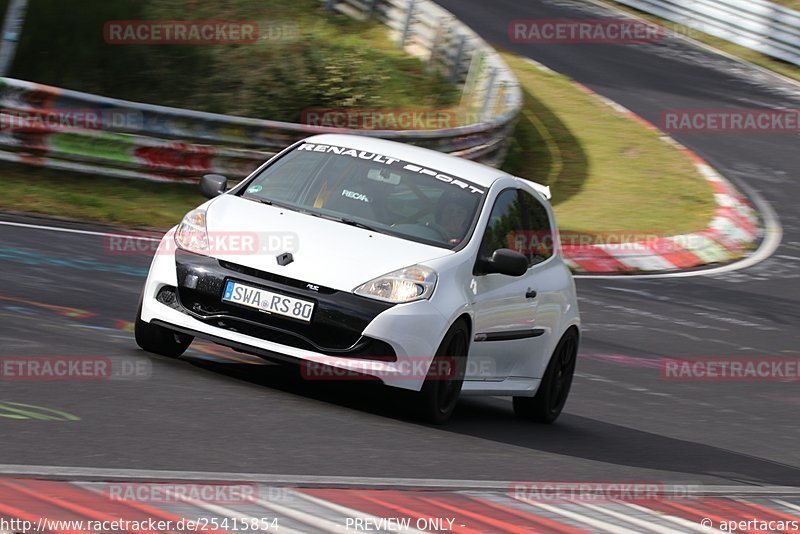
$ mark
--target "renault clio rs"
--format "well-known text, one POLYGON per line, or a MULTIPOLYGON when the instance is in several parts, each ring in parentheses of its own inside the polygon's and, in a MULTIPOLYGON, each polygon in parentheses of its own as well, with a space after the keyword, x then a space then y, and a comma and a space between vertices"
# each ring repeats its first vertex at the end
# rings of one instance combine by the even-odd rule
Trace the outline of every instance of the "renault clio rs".
POLYGON ((515 413, 523 418, 550 424, 560 415, 569 393, 578 352, 580 321, 574 281, 562 257, 548 187, 520 179, 493 168, 423 148, 368 137, 326 134, 302 140, 279 153, 231 189, 223 176, 205 175, 199 185, 209 200, 189 213, 163 237, 150 269, 136 314, 135 337, 141 349, 169 357, 180 357, 196 337, 270 360, 337 370, 378 379, 386 385, 411 391, 423 418, 441 424, 451 415, 461 394, 511 396, 515 413))

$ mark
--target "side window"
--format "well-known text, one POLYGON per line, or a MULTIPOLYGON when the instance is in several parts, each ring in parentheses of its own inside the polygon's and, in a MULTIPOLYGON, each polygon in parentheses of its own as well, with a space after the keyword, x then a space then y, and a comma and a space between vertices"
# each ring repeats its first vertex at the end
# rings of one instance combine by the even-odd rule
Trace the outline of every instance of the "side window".
POLYGON ((498 197, 492 209, 486 231, 481 246, 480 256, 489 256, 498 248, 508 248, 524 254, 528 259, 529 267, 540 263, 553 255, 553 237, 546 208, 535 197, 524 191, 514 189, 503 191, 498 197))
POLYGON ((509 248, 516 249, 513 245, 513 238, 522 230, 518 207, 518 195, 516 189, 509 189, 500 193, 494 203, 480 249, 480 256, 485 257, 491 256, 494 251, 501 248, 509 248))
POLYGON ((522 247, 515 246, 514 249, 520 251, 528 257, 530 267, 544 261, 553 255, 554 238, 547 211, 542 202, 526 191, 519 190, 520 201, 521 225, 524 231, 521 239, 522 247))

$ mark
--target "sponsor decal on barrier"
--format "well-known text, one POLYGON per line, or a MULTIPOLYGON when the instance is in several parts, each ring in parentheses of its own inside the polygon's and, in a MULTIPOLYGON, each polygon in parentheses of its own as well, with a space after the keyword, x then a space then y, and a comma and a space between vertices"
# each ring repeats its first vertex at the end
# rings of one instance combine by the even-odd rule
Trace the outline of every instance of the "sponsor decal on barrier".
POLYGON ((136 147, 133 154, 145 163, 149 165, 174 169, 183 169, 203 172, 212 171, 214 149, 210 147, 205 147, 180 143, 172 143, 162 146, 152 146, 136 147))

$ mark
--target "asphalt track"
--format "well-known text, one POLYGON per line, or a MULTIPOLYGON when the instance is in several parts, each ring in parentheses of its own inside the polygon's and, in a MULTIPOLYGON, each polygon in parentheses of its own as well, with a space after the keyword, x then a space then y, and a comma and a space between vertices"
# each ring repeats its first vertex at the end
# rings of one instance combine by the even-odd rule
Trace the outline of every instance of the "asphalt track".
MULTIPOLYGON (((143 353, 133 343, 130 327, 149 256, 110 254, 104 237, 0 224, 0 356, 52 355, 108 357, 118 366, 136 361, 146 375, 123 380, 75 382, 0 381, 0 464, 311 475, 498 480, 648 481, 729 485, 800 485, 799 425, 800 395, 797 382, 671 382, 660 379, 658 359, 672 357, 799 358, 798 331, 800 324, 800 226, 796 209, 800 147, 797 135, 679 135, 684 142, 742 188, 762 196, 777 212, 784 230, 783 243, 771 258, 747 270, 705 277, 644 280, 578 280, 585 330, 577 376, 564 416, 551 428, 517 422, 506 399, 464 399, 450 425, 432 428, 404 418, 400 398, 380 388, 303 381, 291 370, 248 362, 249 358, 200 343, 178 362, 143 353), (47 415, 41 418, 21 416, 19 410, 47 415)), ((646 45, 536 45, 511 43, 506 33, 510 20, 590 18, 607 12, 569 1, 445 0, 440 2, 494 44, 526 55, 581 82, 657 123, 662 110, 673 108, 800 108, 800 89, 677 39, 646 45)), ((51 225, 55 223, 3 216, 2 220, 51 225)))

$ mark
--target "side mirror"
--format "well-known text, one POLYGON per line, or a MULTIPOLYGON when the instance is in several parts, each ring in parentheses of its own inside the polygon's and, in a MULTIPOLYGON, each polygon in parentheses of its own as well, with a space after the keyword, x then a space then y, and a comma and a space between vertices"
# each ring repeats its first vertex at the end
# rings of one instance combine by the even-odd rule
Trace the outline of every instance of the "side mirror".
POLYGON ((223 194, 227 189, 227 177, 217 174, 207 174, 202 177, 199 183, 199 187, 202 195, 210 199, 223 194))
POLYGON ((486 274, 491 274, 496 273, 515 277, 524 275, 528 269, 528 260, 526 256, 520 253, 510 249, 499 249, 494 251, 492 258, 481 260, 481 270, 486 274))

